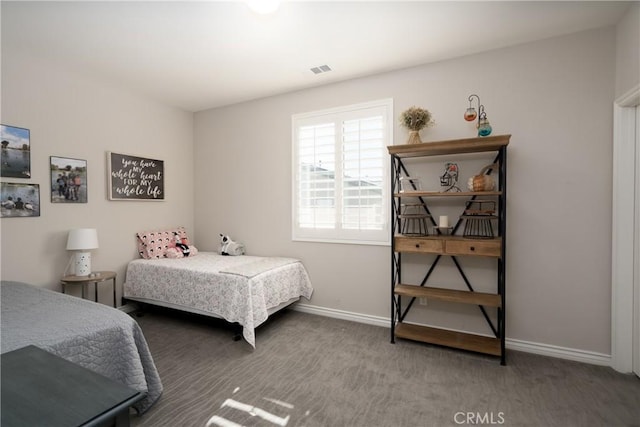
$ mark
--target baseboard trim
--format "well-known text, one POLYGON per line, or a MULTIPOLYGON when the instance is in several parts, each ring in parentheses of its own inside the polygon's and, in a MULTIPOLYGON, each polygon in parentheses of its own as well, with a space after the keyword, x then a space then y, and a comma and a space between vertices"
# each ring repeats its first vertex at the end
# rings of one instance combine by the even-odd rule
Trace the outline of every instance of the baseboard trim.
MULTIPOLYGON (((505 344, 508 349, 574 361, 590 364, 605 366, 611 366, 612 360, 610 355, 594 352, 551 345, 507 338, 505 344)), ((301 303, 293 304, 293 310, 305 313, 312 314, 388 328, 390 324, 390 318, 369 315, 322 307, 301 303)))
POLYGON ((506 339, 505 345, 509 349, 547 356, 591 364, 605 366, 612 366, 612 359, 610 355, 577 349, 563 347, 514 339, 506 339))
POLYGON ((297 303, 292 306, 293 310, 327 317, 367 324, 384 327, 389 327, 390 319, 382 317, 350 312, 301 303, 297 303))

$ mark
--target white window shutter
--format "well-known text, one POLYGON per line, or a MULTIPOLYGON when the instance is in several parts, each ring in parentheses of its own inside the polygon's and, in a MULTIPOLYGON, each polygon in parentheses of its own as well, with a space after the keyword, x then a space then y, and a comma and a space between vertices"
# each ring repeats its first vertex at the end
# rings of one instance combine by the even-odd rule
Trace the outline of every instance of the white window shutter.
POLYGON ((301 240, 385 245, 390 243, 389 218, 389 161, 386 146, 392 145, 391 134, 392 100, 386 100, 316 112, 296 115, 292 117, 293 132, 293 240, 301 240))

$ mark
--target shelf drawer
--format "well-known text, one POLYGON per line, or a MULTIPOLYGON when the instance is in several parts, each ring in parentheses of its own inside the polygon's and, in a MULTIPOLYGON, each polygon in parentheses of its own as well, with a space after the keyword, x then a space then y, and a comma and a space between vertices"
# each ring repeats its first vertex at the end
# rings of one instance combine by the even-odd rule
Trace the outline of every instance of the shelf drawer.
POLYGON ((433 253, 439 254, 443 253, 444 247, 443 241, 440 239, 435 239, 408 237, 395 237, 395 250, 398 252, 433 253))
POLYGON ((448 255, 474 255, 478 256, 501 257, 501 242, 499 239, 483 240, 478 239, 478 240, 446 240, 445 253, 448 255))

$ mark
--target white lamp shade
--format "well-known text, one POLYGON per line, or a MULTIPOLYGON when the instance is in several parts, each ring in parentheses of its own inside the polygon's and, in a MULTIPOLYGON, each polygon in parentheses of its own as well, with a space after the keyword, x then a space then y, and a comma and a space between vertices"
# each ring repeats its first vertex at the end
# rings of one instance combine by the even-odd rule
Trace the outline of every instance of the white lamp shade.
POLYGON ((74 229, 69 232, 68 237, 66 249, 69 250, 85 250, 94 249, 98 248, 98 240, 97 233, 96 229, 86 228, 80 229, 74 229))

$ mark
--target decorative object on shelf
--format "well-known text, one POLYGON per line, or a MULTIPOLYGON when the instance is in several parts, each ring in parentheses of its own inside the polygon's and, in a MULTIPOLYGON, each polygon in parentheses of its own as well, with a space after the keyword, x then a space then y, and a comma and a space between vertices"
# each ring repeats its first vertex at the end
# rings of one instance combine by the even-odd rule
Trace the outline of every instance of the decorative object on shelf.
POLYGON ((491 221, 498 218, 495 214, 496 210, 495 205, 496 205, 495 201, 489 200, 475 200, 470 202, 462 217, 466 220, 463 236, 469 238, 485 239, 494 237, 494 232, 491 221))
POLYGON ((435 229, 434 233, 446 236, 451 234, 453 230, 453 227, 449 226, 450 227, 444 227, 436 226, 435 229))
POLYGON ((0 157, 0 176, 5 177, 22 178, 31 179, 30 152, 30 130, 18 127, 5 125, 0 125, 1 148, 0 157))
POLYGON ((398 217, 401 223, 400 228, 400 234, 407 236, 428 236, 428 232, 427 219, 431 216, 425 211, 423 203, 407 203, 401 205, 401 213, 398 217))
POLYGON ((0 188, 0 217, 40 217, 40 197, 39 184, 14 183, 2 182, 0 188))
POLYGON ((51 201, 53 203, 87 203, 87 160, 82 160, 62 157, 50 156, 51 201))
POLYGON ((458 179, 459 171, 457 163, 449 162, 445 164, 445 170, 444 174, 440 178, 440 185, 448 187, 448 188, 442 192, 460 192, 461 190, 458 186, 458 179))
POLYGON ((400 192, 403 193, 405 192, 420 191, 422 190, 421 183, 421 179, 418 177, 400 177, 400 192))
POLYGON ((478 95, 473 94, 468 97, 469 103, 469 108, 467 108, 464 115, 464 119, 467 121, 472 121, 478 118, 478 122, 476 126, 478 130, 478 136, 482 137, 490 135, 492 131, 492 128, 487 118, 484 106, 480 103, 480 99, 478 95), (477 113, 474 107, 473 109, 472 103, 474 96, 477 100, 478 106, 478 110, 477 113))
POLYGON ((468 179, 467 185, 469 190, 475 192, 487 191, 491 191, 495 189, 495 180, 490 174, 497 166, 496 164, 492 164, 486 166, 481 170, 479 174, 472 177, 468 179))
POLYGON ((423 128, 430 126, 434 124, 431 113, 427 110, 416 106, 412 106, 401 114, 400 120, 401 124, 409 130, 409 139, 407 143, 410 144, 422 143, 419 133, 423 128))
POLYGON ((92 228, 83 228, 81 229, 74 229, 69 232, 66 249, 69 250, 76 251, 73 255, 74 274, 77 276, 89 276, 91 273, 91 254, 90 250, 98 248, 98 241, 97 230, 92 228))

